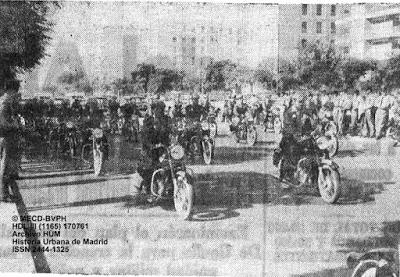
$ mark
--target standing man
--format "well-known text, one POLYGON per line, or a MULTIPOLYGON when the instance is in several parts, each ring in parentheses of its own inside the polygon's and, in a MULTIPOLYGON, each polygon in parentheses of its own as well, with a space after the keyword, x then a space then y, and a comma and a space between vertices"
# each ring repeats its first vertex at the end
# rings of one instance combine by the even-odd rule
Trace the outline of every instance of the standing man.
POLYGON ((19 82, 14 80, 7 83, 4 90, 1 91, 0 102, 0 171, 0 179, 2 188, 1 190, 0 201, 11 202, 10 184, 18 178, 19 160, 19 136, 20 136, 18 123, 13 115, 13 109, 12 105, 16 103, 12 101, 12 94, 16 94, 19 88, 19 82))
POLYGON ((347 135, 349 133, 350 129, 351 118, 352 106, 353 103, 351 98, 348 92, 344 92, 342 95, 343 99, 342 97, 342 129, 343 135, 347 135))
POLYGON ((352 99, 351 112, 351 116, 350 129, 349 131, 350 135, 355 136, 357 132, 357 124, 359 117, 359 110, 362 103, 362 99, 358 90, 355 90, 352 99))
POLYGON ((391 104, 391 99, 388 94, 387 90, 382 90, 384 91, 380 93, 380 95, 377 99, 377 109, 375 117, 376 137, 376 139, 379 139, 384 136, 384 132, 388 121, 389 115, 389 111, 391 107, 392 103, 391 104))
POLYGON ((342 131, 343 124, 342 126, 343 116, 342 107, 343 103, 342 102, 343 96, 343 92, 340 93, 336 92, 333 101, 334 106, 333 111, 333 115, 334 121, 336 124, 338 128, 338 134, 343 134, 343 129, 342 131))
POLYGON ((365 111, 365 124, 364 128, 366 128, 365 133, 367 137, 374 137, 375 135, 375 124, 374 120, 375 104, 376 100, 371 88, 369 88, 366 90, 365 111))

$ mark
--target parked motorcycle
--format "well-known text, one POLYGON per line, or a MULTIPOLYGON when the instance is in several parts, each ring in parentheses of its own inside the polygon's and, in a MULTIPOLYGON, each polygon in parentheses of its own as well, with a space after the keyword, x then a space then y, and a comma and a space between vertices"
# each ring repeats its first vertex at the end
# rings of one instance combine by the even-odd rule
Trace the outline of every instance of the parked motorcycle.
POLYGON ((246 142, 249 146, 253 146, 256 143, 257 139, 257 132, 256 127, 252 118, 243 115, 239 117, 237 116, 236 116, 232 118, 231 130, 233 134, 235 141, 238 143, 242 141, 246 141, 246 142))
POLYGON ((78 145, 77 138, 77 131, 75 126, 73 122, 70 121, 65 124, 65 148, 67 153, 72 157, 76 156, 77 148, 77 143, 78 145))
POLYGON ((193 208, 194 194, 192 178, 183 161, 184 153, 184 148, 179 144, 175 144, 169 147, 167 147, 162 145, 157 148, 163 149, 163 154, 160 155, 158 168, 153 172, 151 180, 150 189, 152 195, 158 199, 173 199, 175 208, 176 211, 181 218, 185 220, 189 220, 191 216, 193 208))
POLYGON ((283 181, 287 181, 293 185, 299 187, 308 186, 313 187, 317 187, 322 198, 326 202, 332 204, 336 202, 341 195, 341 185, 340 180, 339 167, 336 163, 329 159, 328 149, 329 143, 317 143, 313 136, 308 136, 297 141, 294 137, 283 138, 280 146, 274 151, 273 158, 273 164, 279 168, 280 172, 280 177, 283 181))
POLYGON ((99 176, 103 170, 104 161, 108 158, 109 144, 107 143, 107 139, 102 129, 100 128, 95 128, 93 129, 89 129, 91 132, 91 136, 89 139, 90 143, 84 144, 82 148, 82 160, 90 164, 91 162, 88 153, 92 152, 93 158, 93 167, 95 176, 99 176))
POLYGON ((399 277, 399 254, 398 250, 391 248, 380 248, 378 249, 373 249, 365 253, 350 253, 347 259, 347 264, 348 268, 353 270, 351 277, 399 277))

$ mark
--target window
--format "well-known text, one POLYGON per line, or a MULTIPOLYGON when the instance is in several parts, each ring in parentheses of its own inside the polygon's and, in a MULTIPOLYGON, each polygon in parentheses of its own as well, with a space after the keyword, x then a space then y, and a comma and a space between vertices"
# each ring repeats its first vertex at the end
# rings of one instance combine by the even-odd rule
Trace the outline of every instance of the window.
POLYGON ((214 41, 214 39, 215 38, 211 37, 210 38, 211 43, 215 42, 214 41))
POLYGON ((318 16, 322 15, 322 5, 321 4, 317 4, 316 7, 316 13, 318 16))
POLYGON ((229 28, 229 33, 231 36, 232 32, 232 28, 229 28))
POLYGON ((316 33, 321 34, 322 32, 322 22, 317 22, 316 25, 316 33))
POLYGON ((336 27, 335 22, 331 22, 331 34, 336 34, 336 27))
POLYGON ((191 58, 192 62, 192 65, 196 64, 195 63, 195 57, 193 57, 191 58))
POLYGON ((174 42, 176 42, 177 41, 176 37, 173 37, 172 40, 174 42))
POLYGON ((302 33, 307 33, 307 22, 302 22, 302 33))
POLYGON ((196 42, 196 38, 194 37, 191 39, 192 43, 195 43, 196 42))
POLYGON ((183 43, 186 43, 186 37, 183 37, 182 40, 183 43))
POLYGON ((307 11, 308 5, 306 4, 302 4, 302 15, 307 15, 307 11))
POLYGON ((335 40, 333 38, 330 42, 331 45, 334 45, 335 44, 335 40))
POLYGON ((344 52, 345 54, 349 54, 350 50, 348 46, 347 46, 345 47, 344 48, 344 52))
POLYGON ((204 33, 205 29, 205 27, 203 26, 201 26, 201 32, 204 33))
POLYGON ((205 49, 205 47, 203 45, 201 48, 201 54, 203 54, 205 49))
POLYGON ((301 47, 304 48, 307 46, 307 40, 306 39, 302 39, 301 42, 301 47))
POLYGON ((336 5, 331 5, 331 16, 336 16, 336 5))
POLYGON ((205 39, 203 38, 205 37, 201 38, 201 43, 204 44, 205 39))

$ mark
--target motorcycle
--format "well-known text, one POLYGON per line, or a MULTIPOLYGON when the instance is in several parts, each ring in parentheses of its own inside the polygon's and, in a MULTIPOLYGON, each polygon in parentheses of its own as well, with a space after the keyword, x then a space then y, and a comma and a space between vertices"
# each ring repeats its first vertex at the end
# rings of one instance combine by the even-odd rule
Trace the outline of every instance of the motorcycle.
POLYGON ((238 143, 241 141, 246 141, 249 146, 253 146, 256 143, 257 139, 257 132, 256 127, 252 118, 245 115, 240 115, 242 116, 237 116, 233 117, 232 121, 231 130, 234 136, 235 141, 238 143))
POLYGON ((184 153, 183 147, 179 144, 175 144, 169 147, 167 147, 162 145, 157 148, 163 150, 163 154, 160 155, 159 159, 159 163, 156 170, 153 173, 151 178, 150 189, 152 196, 158 199, 173 199, 175 210, 182 219, 189 220, 192 214, 194 197, 194 193, 192 181, 192 177, 189 173, 183 161, 184 153))
POLYGON ((203 120, 201 123, 202 136, 201 141, 201 150, 203 158, 205 164, 210 165, 214 156, 215 142, 214 137, 215 139, 216 131, 216 124, 211 122, 208 118, 207 120, 203 120))
POLYGON ((180 120, 176 122, 175 127, 174 133, 172 141, 180 144, 184 146, 186 150, 190 152, 192 155, 196 155, 200 154, 207 165, 211 164, 214 156, 214 152, 215 144, 214 139, 216 132, 216 124, 211 123, 208 119, 201 122, 202 123, 192 122, 188 122, 185 120, 180 120), (189 129, 188 126, 192 126, 189 129))
POLYGON ((92 149, 93 159, 93 167, 95 176, 99 176, 102 172, 104 163, 104 161, 108 159, 108 151, 109 145, 107 142, 106 136, 101 128, 95 128, 93 129, 88 129, 91 131, 91 135, 89 139, 90 143, 84 144, 82 147, 82 160, 89 164, 91 163, 89 159, 88 154, 92 149))
POLYGON ((317 187, 322 198, 326 202, 331 204, 336 203, 341 195, 341 188, 339 166, 329 158, 328 150, 329 144, 317 143, 313 136, 309 136, 298 141, 294 137, 284 138, 279 147, 274 151, 273 158, 273 164, 279 168, 281 181, 287 181, 297 187, 317 187))
POLYGON ((327 148, 329 154, 329 158, 334 156, 338 153, 339 147, 339 142, 337 134, 338 130, 337 126, 336 125, 333 121, 324 121, 320 123, 322 124, 318 124, 317 127, 312 133, 318 145, 325 145, 329 148, 327 148))
POLYGON ((77 131, 75 126, 73 122, 69 121, 65 124, 65 143, 64 148, 68 153, 71 157, 72 157, 76 156, 77 146, 78 145, 77 138, 77 131))
POLYGON ((351 277, 398 277, 399 275, 399 259, 398 261, 399 254, 398 250, 391 248, 380 248, 376 249, 373 249, 365 253, 350 253, 347 259, 347 264, 348 268, 353 270, 351 277))

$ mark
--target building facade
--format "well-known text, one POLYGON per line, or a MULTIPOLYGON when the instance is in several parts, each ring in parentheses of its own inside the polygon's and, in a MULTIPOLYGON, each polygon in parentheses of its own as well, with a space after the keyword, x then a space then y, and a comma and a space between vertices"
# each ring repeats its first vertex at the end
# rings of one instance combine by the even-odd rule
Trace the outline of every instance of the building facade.
POLYGON ((48 48, 48 56, 31 76, 26 77, 25 89, 51 86, 66 67, 74 71, 74 65, 57 62, 80 60, 79 66, 83 68, 85 75, 94 87, 109 84, 119 78, 129 78, 139 63, 153 63, 158 67, 180 70, 198 77, 203 77, 206 67, 211 61, 230 60, 235 63, 254 69, 261 64, 266 65, 274 72, 278 69, 279 60, 293 60, 297 58, 300 49, 310 42, 318 42, 329 43, 334 42, 336 33, 336 21, 342 13, 342 6, 335 5, 303 4, 283 5, 267 4, 169 3, 145 2, 65 2, 61 11, 54 15, 55 27, 52 40, 48 48), (65 45, 69 45, 75 51, 65 51, 65 45))
POLYGON ((379 61, 383 61, 388 59, 394 55, 400 54, 400 4, 354 4, 350 6, 347 16, 337 21, 338 29, 338 47, 344 55, 352 58, 363 59, 370 59, 379 61))
POLYGON ((285 4, 283 5, 279 5, 279 55, 281 60, 293 60, 297 58, 300 50, 310 43, 335 44, 336 34, 337 32, 336 21, 344 15, 346 9, 346 5, 338 5, 334 4, 330 5, 326 4, 285 4))

